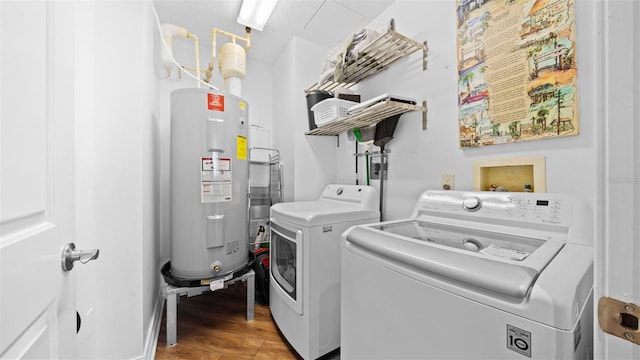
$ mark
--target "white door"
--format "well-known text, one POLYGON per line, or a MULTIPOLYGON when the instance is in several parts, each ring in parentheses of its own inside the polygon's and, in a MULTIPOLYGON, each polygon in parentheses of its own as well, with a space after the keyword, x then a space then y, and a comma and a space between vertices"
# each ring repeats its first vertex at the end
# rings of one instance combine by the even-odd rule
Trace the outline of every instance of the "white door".
POLYGON ((595 342, 595 359, 640 359, 640 346, 632 342, 640 343, 640 332, 637 327, 640 316, 640 228, 639 224, 640 214, 640 87, 640 68, 640 3, 636 1, 611 0, 600 2, 601 7, 597 13, 603 23, 602 30, 599 34, 603 39, 593 39, 603 60, 603 77, 595 83, 602 83, 602 93, 601 115, 594 118, 603 120, 598 138, 602 143, 600 149, 603 156, 599 170, 601 187, 596 212, 600 218, 601 231, 597 231, 595 269, 595 302, 596 307, 595 342), (604 331, 598 318, 604 316, 610 320, 612 329, 618 332, 619 337, 604 331), (611 305, 608 311, 602 311, 596 305, 607 302, 607 297, 622 302, 617 306, 611 305))
POLYGON ((74 8, 71 2, 0 0, 0 116, 1 122, 0 199, 0 358, 74 358, 76 333, 75 278, 74 272, 64 272, 61 265, 61 256, 64 245, 74 240, 74 58, 74 8))

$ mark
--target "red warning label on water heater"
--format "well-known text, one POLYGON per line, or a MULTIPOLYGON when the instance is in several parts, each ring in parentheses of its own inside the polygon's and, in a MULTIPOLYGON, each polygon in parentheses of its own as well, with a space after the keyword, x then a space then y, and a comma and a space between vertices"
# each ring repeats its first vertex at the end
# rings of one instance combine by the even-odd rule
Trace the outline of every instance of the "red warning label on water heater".
POLYGON ((223 95, 215 94, 208 94, 208 108, 209 110, 218 111, 224 112, 224 97, 223 95))

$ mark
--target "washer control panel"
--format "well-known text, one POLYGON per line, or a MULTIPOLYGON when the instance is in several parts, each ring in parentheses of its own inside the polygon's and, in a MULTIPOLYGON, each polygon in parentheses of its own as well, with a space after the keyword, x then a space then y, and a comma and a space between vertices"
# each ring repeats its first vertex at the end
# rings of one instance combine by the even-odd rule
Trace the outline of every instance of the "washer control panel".
POLYGON ((556 194, 519 193, 503 192, 473 192, 451 191, 428 191, 423 193, 414 211, 414 217, 420 212, 451 214, 457 214, 474 217, 480 217, 494 219, 515 220, 528 222, 552 224, 563 224, 571 219, 571 202, 568 197, 556 194))

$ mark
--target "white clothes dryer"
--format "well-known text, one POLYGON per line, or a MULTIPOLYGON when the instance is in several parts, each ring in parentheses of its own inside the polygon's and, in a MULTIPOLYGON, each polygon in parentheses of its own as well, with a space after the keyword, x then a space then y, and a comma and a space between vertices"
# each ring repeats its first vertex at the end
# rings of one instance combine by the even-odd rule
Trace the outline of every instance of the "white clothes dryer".
POLYGON ((593 359, 593 239, 589 207, 577 198, 565 195, 528 193, 427 191, 418 200, 410 219, 356 226, 343 233, 341 311, 341 359, 593 359))
POLYGON ((296 351, 305 359, 315 359, 340 347, 340 235, 352 225, 380 222, 378 191, 371 186, 345 185, 327 185, 318 200, 275 204, 271 208, 270 223, 271 234, 270 257, 270 307, 272 315, 280 331, 296 351))

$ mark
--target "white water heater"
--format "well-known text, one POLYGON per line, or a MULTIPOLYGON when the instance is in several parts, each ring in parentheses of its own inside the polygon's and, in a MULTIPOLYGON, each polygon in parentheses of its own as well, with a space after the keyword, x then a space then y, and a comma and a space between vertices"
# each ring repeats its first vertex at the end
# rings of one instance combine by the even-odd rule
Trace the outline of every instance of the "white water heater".
POLYGON ((242 98, 223 92, 204 89, 181 89, 171 92, 171 275, 178 279, 194 280, 217 278, 243 269, 248 265, 249 253, 247 228, 248 134, 248 104, 242 98))

